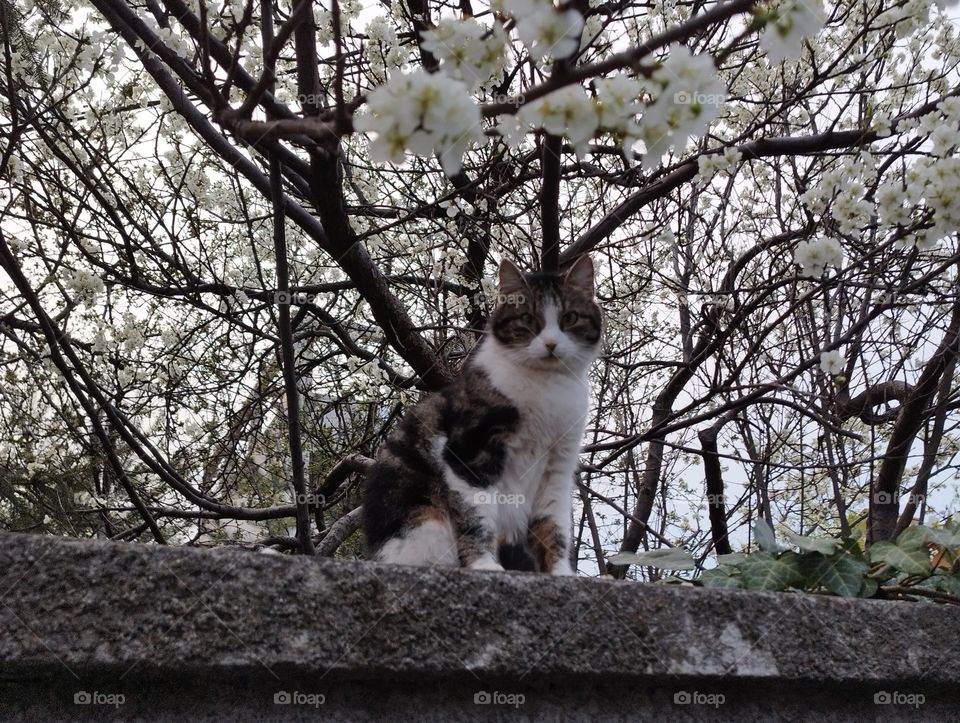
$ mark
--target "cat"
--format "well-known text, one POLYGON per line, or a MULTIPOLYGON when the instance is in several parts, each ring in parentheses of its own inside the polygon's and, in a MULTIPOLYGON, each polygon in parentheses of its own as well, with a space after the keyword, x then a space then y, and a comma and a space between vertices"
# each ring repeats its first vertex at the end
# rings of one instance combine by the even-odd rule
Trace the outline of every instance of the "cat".
POLYGON ((464 364, 459 376, 440 392, 429 396, 408 411, 380 450, 364 481, 363 528, 369 557, 375 561, 422 566, 454 566, 483 570, 532 569, 557 575, 574 575, 570 557, 574 479, 589 405, 588 370, 599 354, 602 334, 602 315, 594 295, 594 268, 590 256, 581 256, 565 274, 523 273, 507 259, 499 265, 498 296, 482 340, 464 364))

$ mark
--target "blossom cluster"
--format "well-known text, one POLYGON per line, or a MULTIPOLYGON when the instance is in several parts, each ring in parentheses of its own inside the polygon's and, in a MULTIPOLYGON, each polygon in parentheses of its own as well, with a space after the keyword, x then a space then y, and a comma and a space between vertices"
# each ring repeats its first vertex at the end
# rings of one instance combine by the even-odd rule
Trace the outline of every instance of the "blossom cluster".
POLYGON ((625 153, 629 159, 632 147, 640 139, 646 144, 645 167, 655 167, 671 145, 688 136, 702 134, 726 98, 726 88, 718 79, 710 56, 694 56, 683 45, 674 45, 668 58, 653 74, 651 82, 620 75, 594 81, 594 95, 589 95, 581 86, 566 86, 524 106, 512 120, 502 123, 501 132, 510 144, 516 144, 530 126, 567 138, 578 154, 582 155, 590 139, 602 132, 612 133, 623 140, 625 153), (646 95, 655 95, 654 99, 644 106, 639 99, 646 95))
POLYGON ((670 47, 670 55, 653 74, 651 79, 659 89, 658 97, 644 110, 640 136, 646 147, 644 168, 654 168, 672 145, 692 135, 701 135, 706 131, 709 124, 718 114, 727 96, 727 87, 719 80, 712 56, 706 55, 694 55, 685 45, 675 44, 670 47))
POLYGON ((772 15, 768 20, 759 42, 772 62, 777 63, 787 58, 795 58, 801 56, 803 40, 815 35, 823 28, 826 18, 822 0, 789 0, 771 11, 772 15))
POLYGON ((821 237, 803 242, 797 245, 794 255, 794 262, 801 266, 802 271, 807 275, 820 276, 825 272, 827 266, 842 267, 844 259, 843 247, 837 239, 830 237, 821 237))
POLYGON ((581 86, 575 85, 562 88, 524 106, 517 114, 515 118, 516 125, 509 131, 508 142, 517 142, 530 126, 542 129, 548 133, 559 136, 566 136, 580 156, 585 151, 587 142, 594 136, 599 124, 594 101, 581 86))
POLYGON ((722 153, 715 153, 701 156, 698 160, 698 172, 693 181, 698 184, 702 185, 709 181, 714 175, 720 172, 730 172, 735 170, 742 160, 742 153, 735 147, 726 148, 722 153))
POLYGON ((897 123, 897 132, 917 130, 926 135, 928 142, 928 153, 910 164, 903 179, 896 182, 879 181, 876 159, 872 154, 863 151, 855 158, 844 161, 822 174, 818 184, 806 190, 799 198, 805 207, 815 214, 831 216, 842 234, 855 234, 875 221, 895 230, 903 238, 897 243, 902 246, 914 245, 921 250, 933 249, 944 237, 955 234, 960 225, 960 161, 955 152, 960 143, 960 98, 946 98, 938 106, 939 113, 931 113, 921 120, 904 118, 897 123), (876 188, 871 199, 868 188, 876 188))
POLYGON ((105 287, 104 283, 101 278, 90 271, 85 269, 76 269, 67 282, 67 288, 74 293, 79 300, 87 307, 91 307, 95 302, 98 294, 102 293, 105 287))
POLYGON ((575 53, 580 48, 580 39, 584 23, 582 15, 574 9, 557 9, 550 0, 505 0, 504 9, 514 18, 518 37, 525 45, 533 61, 540 62, 547 56, 557 59, 564 59, 575 53))
POLYGON ((374 77, 385 79, 387 68, 398 68, 406 62, 408 53, 405 47, 400 44, 397 32, 391 20, 387 17, 379 16, 370 20, 366 27, 365 32, 368 41, 364 46, 364 56, 370 66, 370 70, 374 77))
POLYGON ((446 18, 438 22, 436 26, 421 33, 422 37, 421 47, 443 62, 439 69, 473 89, 479 88, 503 72, 507 34, 498 22, 489 28, 473 18, 461 20, 446 18))
POLYGON ((938 241, 951 234, 955 234, 960 226, 960 158, 954 156, 946 158, 920 159, 907 173, 908 186, 912 192, 921 197, 926 207, 932 214, 932 225, 917 232, 914 241, 921 250, 932 248, 938 241))
MULTIPOLYGON (((601 133, 610 133, 621 140, 628 160, 638 140, 645 144, 644 167, 654 168, 671 146, 705 132, 727 98, 727 87, 720 81, 711 55, 695 55, 682 44, 671 45, 668 56, 647 80, 622 75, 595 80, 592 95, 579 85, 568 85, 527 104, 500 124, 499 133, 513 146, 533 127, 568 139, 578 154, 583 155, 590 139, 601 133)), ((497 24, 490 30, 474 20, 448 20, 423 33, 424 48, 441 60, 440 73, 431 74, 422 70, 396 74, 368 95, 368 114, 356 117, 355 128, 377 134, 370 147, 371 160, 401 162, 407 150, 419 155, 438 152, 445 172, 451 175, 460 170, 463 153, 472 142, 482 140, 480 112, 471 94, 502 70, 505 33, 497 24)), ((550 13, 563 18, 553 5, 539 0, 509 0, 508 8, 518 20, 518 33, 522 27, 519 19, 550 13)), ((549 47, 555 58, 565 47, 562 38, 549 47)), ((579 44, 579 28, 571 37, 579 44)))
POLYGON ((407 149, 418 155, 425 156, 432 151, 438 154, 445 174, 454 175, 461 169, 463 152, 471 143, 482 139, 479 107, 470 100, 468 87, 460 81, 440 73, 431 74, 421 69, 408 73, 397 73, 385 84, 371 91, 367 99, 368 114, 355 117, 354 124, 358 130, 375 132, 376 136, 368 149, 373 162, 401 162, 407 149))

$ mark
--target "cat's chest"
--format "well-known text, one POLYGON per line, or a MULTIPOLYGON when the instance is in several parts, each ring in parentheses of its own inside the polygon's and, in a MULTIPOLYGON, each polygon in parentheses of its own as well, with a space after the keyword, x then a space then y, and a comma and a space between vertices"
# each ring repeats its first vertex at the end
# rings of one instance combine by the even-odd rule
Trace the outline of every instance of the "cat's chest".
POLYGON ((512 400, 519 413, 519 423, 516 435, 519 441, 533 446, 552 445, 582 433, 582 426, 588 410, 587 395, 578 380, 562 380, 549 384, 544 384, 537 388, 522 389, 512 400))
POLYGON ((519 424, 507 444, 505 481, 519 489, 525 488, 529 491, 538 485, 550 466, 565 466, 569 458, 577 455, 581 441, 584 423, 588 409, 588 400, 584 390, 569 380, 559 379, 541 385, 538 389, 516 390, 511 400, 519 412, 519 424))
POLYGON ((494 369, 490 379, 497 389, 519 412, 519 425, 516 435, 533 443, 541 442, 549 444, 576 431, 577 426, 582 426, 587 414, 589 405, 589 391, 585 378, 570 374, 519 373, 515 370, 494 369))

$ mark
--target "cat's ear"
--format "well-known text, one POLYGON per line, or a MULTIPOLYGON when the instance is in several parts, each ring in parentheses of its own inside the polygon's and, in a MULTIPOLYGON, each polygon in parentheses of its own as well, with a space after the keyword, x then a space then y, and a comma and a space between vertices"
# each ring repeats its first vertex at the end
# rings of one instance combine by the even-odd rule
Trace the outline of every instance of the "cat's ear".
POLYGON ((592 297, 594 294, 594 268, 592 260, 589 255, 581 255, 567 272, 564 281, 565 285, 582 290, 587 293, 592 297))
POLYGON ((499 283, 498 289, 501 296, 511 295, 522 291, 528 288, 523 274, 517 266, 507 259, 503 259, 500 264, 498 273, 499 283))

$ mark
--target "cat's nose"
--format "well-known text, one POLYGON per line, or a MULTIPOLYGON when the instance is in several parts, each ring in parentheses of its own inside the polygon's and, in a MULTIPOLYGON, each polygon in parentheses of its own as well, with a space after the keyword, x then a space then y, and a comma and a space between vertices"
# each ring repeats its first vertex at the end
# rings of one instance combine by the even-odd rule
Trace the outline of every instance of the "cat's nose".
POLYGON ((549 352, 553 353, 557 347, 557 342, 553 340, 547 340, 549 341, 544 341, 544 345, 549 352))

